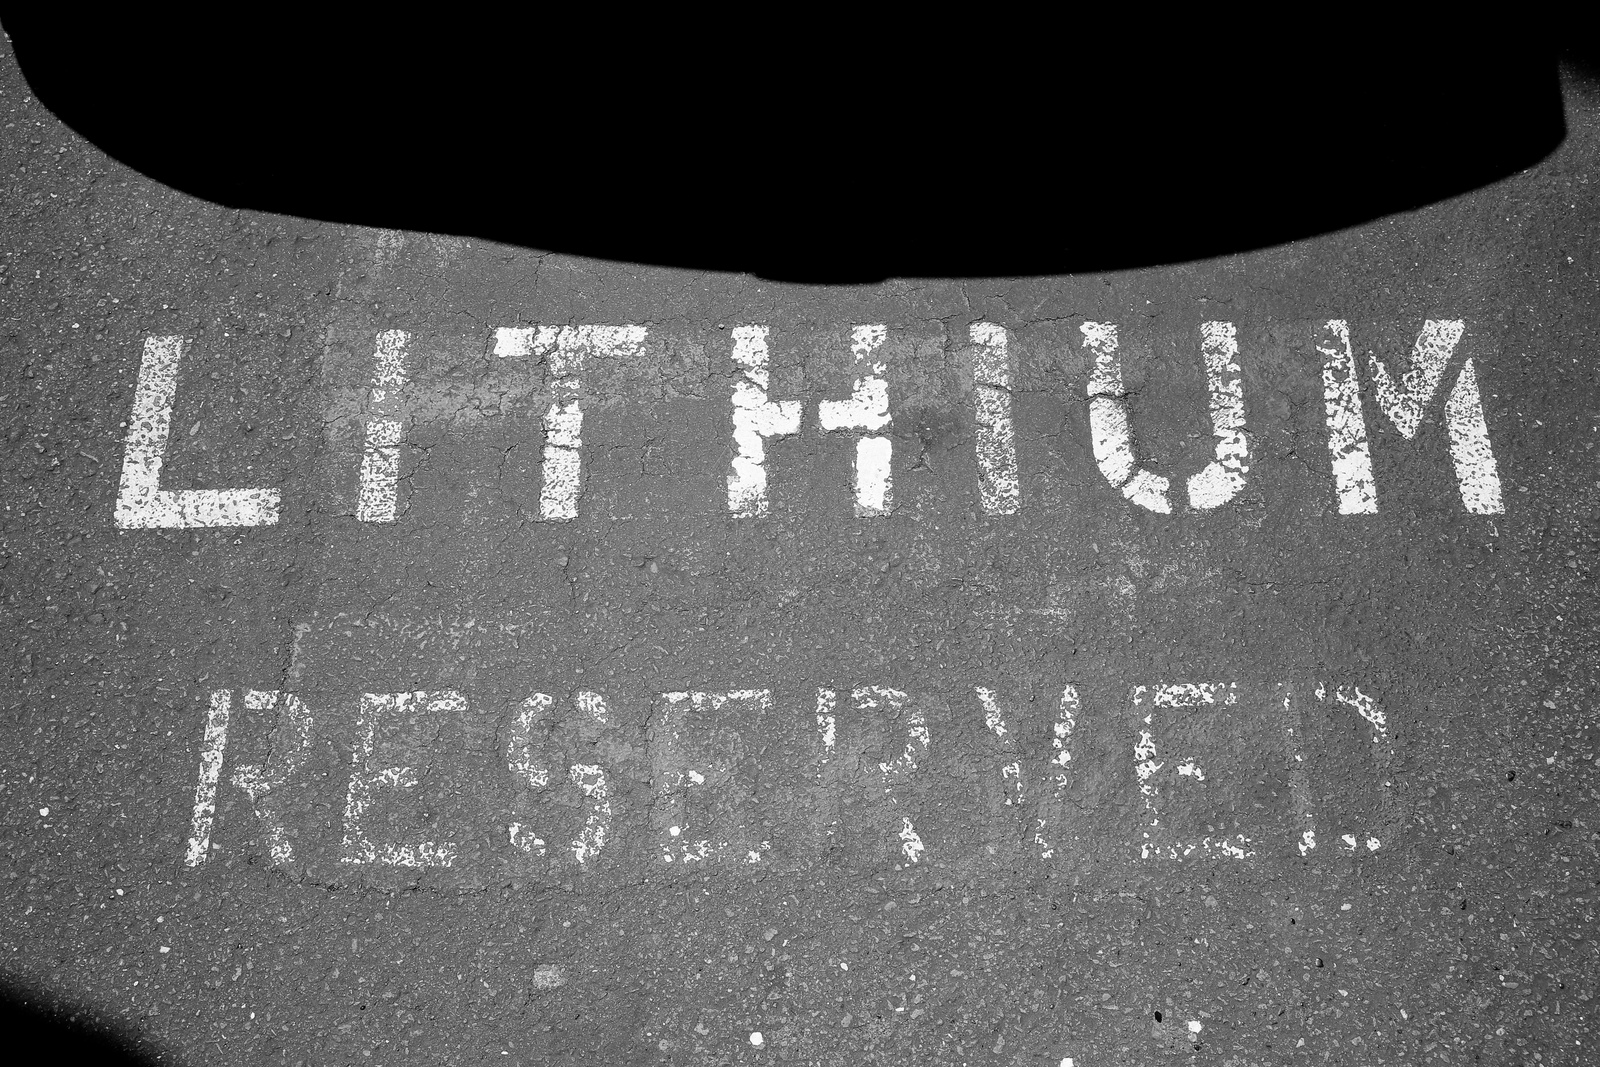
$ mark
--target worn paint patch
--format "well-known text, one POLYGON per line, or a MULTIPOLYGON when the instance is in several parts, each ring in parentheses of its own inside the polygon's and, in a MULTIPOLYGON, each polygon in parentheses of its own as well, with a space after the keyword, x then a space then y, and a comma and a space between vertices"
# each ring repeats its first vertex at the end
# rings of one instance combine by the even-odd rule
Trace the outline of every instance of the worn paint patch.
POLYGON ((406 363, 411 337, 406 330, 388 330, 377 334, 373 363, 373 375, 367 402, 367 412, 356 516, 361 522, 390 523, 396 519, 400 447, 404 443, 403 392, 408 380, 406 363))
POLYGON ((1007 331, 995 323, 979 322, 969 326, 969 336, 975 347, 973 362, 974 407, 980 498, 984 512, 997 515, 1013 515, 1020 509, 1020 486, 1012 405, 1013 381, 1007 331))
POLYGON ((435 716, 444 711, 463 711, 465 699, 453 691, 417 692, 361 695, 357 742, 351 758, 352 769, 346 799, 341 861, 348 864, 375 864, 402 867, 451 867, 459 853, 455 843, 416 837, 375 840, 365 820, 380 794, 414 790, 420 782, 416 768, 411 764, 391 764, 376 758, 378 732, 387 720, 435 716))

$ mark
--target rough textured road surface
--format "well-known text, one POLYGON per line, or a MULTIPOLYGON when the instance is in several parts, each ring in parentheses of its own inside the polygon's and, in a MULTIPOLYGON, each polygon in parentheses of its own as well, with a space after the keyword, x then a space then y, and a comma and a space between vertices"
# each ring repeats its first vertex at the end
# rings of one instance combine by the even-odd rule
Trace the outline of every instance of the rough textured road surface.
MULTIPOLYGON (((1600 100, 1569 86, 1569 141, 1545 163, 1474 194, 1350 231, 1230 259, 1102 276, 812 287, 582 260, 438 236, 367 231, 225 210, 172 193, 111 162, 39 108, 9 58, 0 58, 0 483, 5 686, 0 724, 0 969, 12 997, 114 1034, 147 1062, 194 1064, 878 1064, 977 1065, 1592 1063, 1597 1055, 1600 697, 1596 695, 1600 100)), ((1311 130, 1302 166, 1362 166, 1311 130)))

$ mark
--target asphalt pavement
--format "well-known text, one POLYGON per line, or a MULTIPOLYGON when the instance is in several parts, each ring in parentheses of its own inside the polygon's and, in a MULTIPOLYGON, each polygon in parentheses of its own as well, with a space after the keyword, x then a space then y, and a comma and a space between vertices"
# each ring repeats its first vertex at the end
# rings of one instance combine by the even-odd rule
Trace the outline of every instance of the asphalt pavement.
MULTIPOLYGON (((0 972, 14 1002, 111 1037, 147 1063, 1274 1065, 1593 1062, 1599 989, 1600 723, 1595 671, 1600 95, 1568 82, 1568 140, 1549 160, 1483 190, 1351 230, 1225 259, 1098 275, 815 286, 590 260, 454 237, 379 231, 227 210, 176 193, 109 160, 38 106, 9 57, 0 59, 0 409, 0 589, 5 605, 0 972)), ((1306 165, 1362 166, 1309 130, 1306 165)))

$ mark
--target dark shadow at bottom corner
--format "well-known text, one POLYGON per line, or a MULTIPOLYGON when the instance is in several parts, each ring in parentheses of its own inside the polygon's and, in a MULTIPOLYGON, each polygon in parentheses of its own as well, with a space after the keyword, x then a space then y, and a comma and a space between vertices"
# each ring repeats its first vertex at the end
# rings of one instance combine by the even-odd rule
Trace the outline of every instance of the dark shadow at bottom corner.
POLYGON ((138 1034, 131 1025, 111 1020, 94 1008, 26 986, 9 977, 0 977, 0 1034, 4 1034, 4 1047, 12 1050, 3 1058, 11 1064, 88 1064, 112 1067, 155 1067, 179 1062, 169 1053, 162 1051, 138 1034))

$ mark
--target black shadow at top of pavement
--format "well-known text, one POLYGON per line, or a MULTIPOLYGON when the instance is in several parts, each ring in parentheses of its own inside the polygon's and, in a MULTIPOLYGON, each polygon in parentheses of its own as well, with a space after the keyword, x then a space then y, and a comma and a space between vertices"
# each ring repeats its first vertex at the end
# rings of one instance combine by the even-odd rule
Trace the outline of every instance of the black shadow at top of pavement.
POLYGON ((57 996, 31 992, 0 978, 0 1044, 5 1062, 13 1064, 90 1065, 109 1067, 154 1067, 159 1063, 174 1063, 168 1056, 156 1056, 136 1045, 129 1037, 103 1022, 92 1010, 65 1002, 57 996))
POLYGON ((902 30, 801 26, 749 40, 706 34, 692 42, 638 23, 573 33, 542 6, 526 25, 465 13, 422 20, 229 19, 146 9, 85 19, 69 6, 35 5, 3 19, 28 84, 59 118, 115 158, 161 183, 229 207, 394 229, 468 236, 589 257, 819 283, 862 283, 894 276, 1020 276, 1138 268, 1233 253, 1326 233, 1463 193, 1538 163, 1564 139, 1558 41, 1494 26, 1466 34, 1390 24, 1251 28, 1247 34, 1205 24, 1138 33, 1014 23, 902 30))

